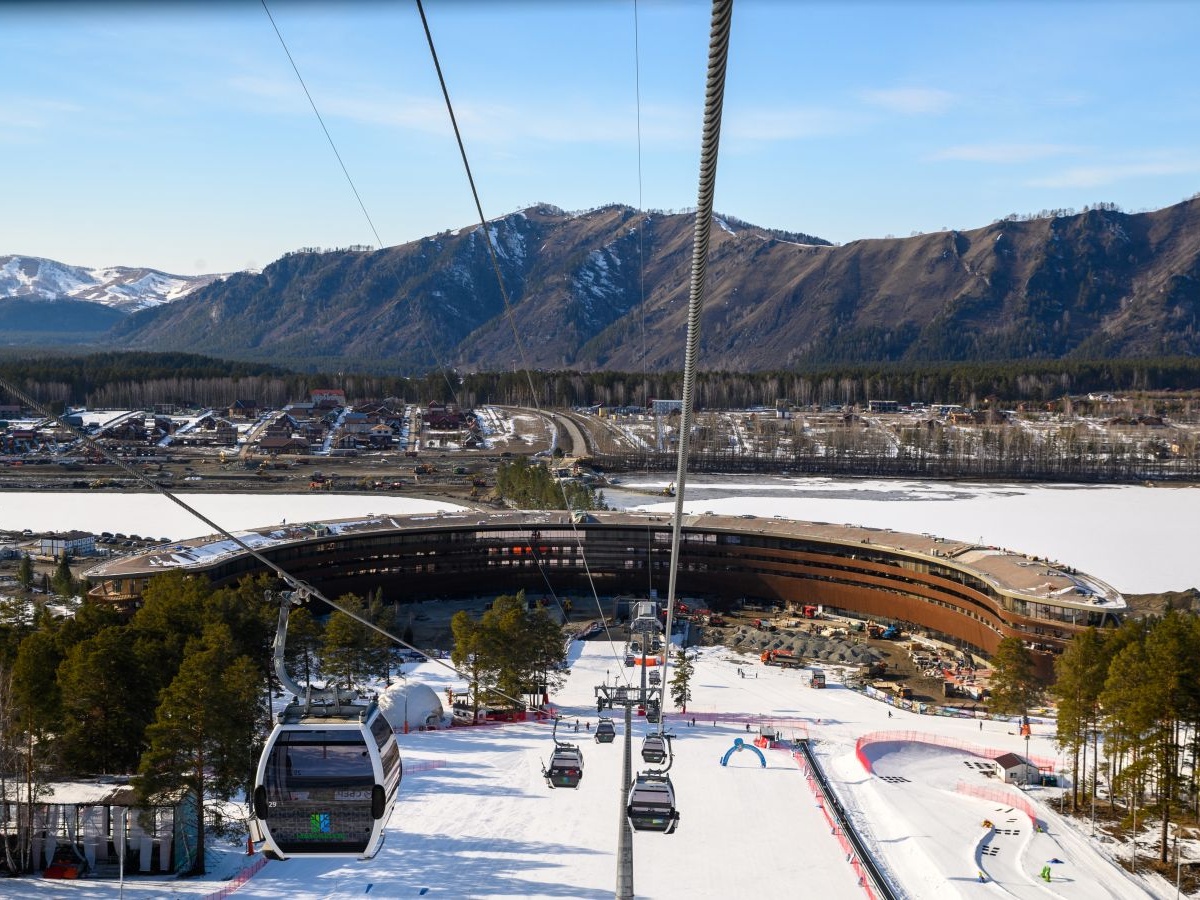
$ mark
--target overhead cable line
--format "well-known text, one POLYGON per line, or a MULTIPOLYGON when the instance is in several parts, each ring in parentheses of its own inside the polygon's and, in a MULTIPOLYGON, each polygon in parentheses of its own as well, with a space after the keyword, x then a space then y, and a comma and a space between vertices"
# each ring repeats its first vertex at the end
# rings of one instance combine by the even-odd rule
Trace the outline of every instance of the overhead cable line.
MULTIPOLYGON (((505 316, 510 326, 521 360, 534 410, 544 417, 533 383, 532 370, 524 344, 520 336, 509 295, 499 264, 498 258, 466 151, 462 133, 458 123, 423 4, 422 0, 415 0, 437 77, 454 134, 480 224, 480 228, 505 310, 505 316)), ((598 594, 588 565, 581 535, 572 515, 567 516, 575 536, 586 578, 607 633, 608 625, 601 609, 598 594)), ((573 513, 563 484, 560 480, 559 486, 569 513, 573 513)))
MULTIPOLYGON (((688 321, 683 379, 682 407, 679 429, 675 508, 672 518, 671 561, 669 572, 666 630, 669 645, 674 612, 688 456, 693 416, 693 390, 697 363, 701 317, 705 298, 708 256, 711 230, 721 123, 732 14, 733 0, 714 0, 713 4, 697 204, 695 219, 688 311, 688 321)), ((669 672, 669 655, 663 674, 664 686, 669 672)), ((660 718, 659 731, 663 732, 663 724, 660 718)))
MULTIPOLYGON (((385 245, 347 168, 333 138, 291 53, 287 43, 265 0, 260 0, 263 7, 283 49, 334 154, 349 186, 375 238, 376 244, 381 251, 385 249, 385 245)), ((426 335, 423 327, 418 327, 418 333, 426 342, 436 365, 441 370, 455 403, 460 406, 458 392, 446 372, 447 367, 443 364, 432 340, 426 335)))
POLYGON ((377 245, 382 249, 384 245, 354 182, 305 82, 282 34, 265 0, 261 0, 263 8, 267 15, 285 53, 318 120, 330 146, 355 197, 375 237, 377 245))

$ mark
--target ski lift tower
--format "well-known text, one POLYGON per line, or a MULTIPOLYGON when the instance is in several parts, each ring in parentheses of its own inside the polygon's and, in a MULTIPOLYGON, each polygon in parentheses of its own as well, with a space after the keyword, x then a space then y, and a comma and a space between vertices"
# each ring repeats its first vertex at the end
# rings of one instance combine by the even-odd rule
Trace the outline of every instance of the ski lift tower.
POLYGON ((640 601, 635 605, 630 627, 630 640, 639 639, 640 686, 602 684, 595 687, 598 709, 624 707, 624 753, 622 775, 619 787, 619 822, 617 856, 617 872, 615 897, 619 900, 634 900, 632 828, 627 813, 627 800, 632 782, 632 708, 636 706, 647 709, 656 708, 661 716, 662 704, 662 688, 647 686, 647 658, 656 655, 650 652, 651 642, 663 632, 657 617, 654 601, 640 601))

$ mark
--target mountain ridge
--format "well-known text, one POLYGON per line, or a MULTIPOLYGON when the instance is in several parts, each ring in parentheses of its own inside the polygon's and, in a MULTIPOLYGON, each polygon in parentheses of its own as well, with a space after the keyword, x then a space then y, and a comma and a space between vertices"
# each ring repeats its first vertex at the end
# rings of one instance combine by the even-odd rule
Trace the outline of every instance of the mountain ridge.
POLYGON ((193 291, 225 276, 219 273, 193 276, 174 275, 148 267, 115 266, 95 268, 71 265, 47 258, 16 254, 0 255, 0 299, 21 299, 35 301, 77 300, 95 303, 125 312, 129 312, 169 303, 186 296, 193 291))
MULTIPOLYGON (((235 273, 196 289, 183 299, 125 316, 103 340, 114 349, 180 350, 327 370, 351 367, 401 375, 450 365, 465 371, 503 371, 521 368, 666 371, 682 367, 694 223, 692 214, 647 212, 616 204, 571 215, 546 203, 486 223, 451 231, 380 250, 295 251, 255 273, 235 273)), ((1131 214, 1105 206, 1070 215, 998 220, 981 228, 831 245, 808 235, 764 229, 726 216, 714 216, 700 350, 702 365, 713 370, 756 371, 845 363, 1132 357, 1200 354, 1200 198, 1155 211, 1131 214)))

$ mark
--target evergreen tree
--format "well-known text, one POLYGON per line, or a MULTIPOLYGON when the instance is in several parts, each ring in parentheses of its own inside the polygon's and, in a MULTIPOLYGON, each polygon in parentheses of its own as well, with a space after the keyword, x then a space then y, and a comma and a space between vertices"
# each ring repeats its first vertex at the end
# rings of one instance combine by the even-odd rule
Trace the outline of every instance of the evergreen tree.
POLYGON ((227 626, 214 622, 204 633, 203 638, 189 642, 177 674, 162 694, 155 720, 146 731, 149 747, 142 757, 135 786, 140 803, 150 805, 183 793, 192 795, 197 805, 198 827, 196 859, 190 874, 204 874, 204 801, 207 796, 228 800, 236 791, 250 789, 260 694, 259 674, 254 662, 245 656, 234 657, 231 652, 232 634, 227 626))
POLYGON ((396 622, 395 607, 383 604, 382 589, 377 589, 369 598, 366 617, 383 631, 369 629, 366 638, 367 667, 370 674, 390 686, 391 670, 396 658, 396 643, 383 632, 390 634, 394 632, 396 622))
POLYGON ((1020 638, 1010 636, 1002 639, 990 661, 992 672, 990 709, 1001 715, 1025 714, 1041 700, 1042 688, 1037 678, 1032 654, 1020 638))
POLYGON ((31 588, 34 580, 34 573, 31 556, 27 553, 23 553, 21 557, 17 571, 17 580, 22 587, 27 590, 31 588))
MULTIPOLYGON (((344 612, 336 609, 330 616, 325 628, 322 652, 322 668, 331 681, 348 687, 366 680, 371 674, 371 630, 344 612)), ((354 594, 347 594, 337 598, 338 605, 359 615, 364 613, 363 602, 354 594)))
POLYGON ((203 634, 207 613, 207 603, 213 591, 208 580, 185 575, 182 571, 175 570, 152 578, 143 592, 143 603, 130 622, 131 638, 149 683, 148 689, 156 693, 170 683, 180 666, 187 643, 203 634))
POLYGON ((30 633, 21 641, 13 668, 14 694, 23 729, 42 736, 57 731, 61 718, 61 695, 56 677, 57 669, 63 660, 55 632, 44 622, 42 627, 30 633))
MULTIPOLYGON (((1093 627, 1075 636, 1055 663, 1056 681, 1052 688, 1058 706, 1057 727, 1057 741, 1059 746, 1072 750, 1072 806, 1077 805, 1081 754, 1085 773, 1088 736, 1097 728, 1100 711, 1099 698, 1103 687, 1109 659, 1104 637, 1093 627)), ((1099 762, 1093 758, 1093 767, 1099 762)))
POLYGON ((76 590, 76 583, 69 564, 69 555, 65 552, 59 555, 57 566, 51 580, 51 586, 56 594, 65 597, 73 596, 76 590))
POLYGON ((676 706, 680 708, 685 714, 687 705, 691 698, 690 681, 695 667, 684 650, 678 650, 674 662, 674 671, 670 684, 671 697, 676 706))
POLYGON ((289 611, 285 650, 285 664, 293 679, 301 683, 310 683, 321 675, 320 660, 320 652, 323 641, 323 629, 321 625, 306 607, 300 606, 289 611))
POLYGON ((1104 712, 1105 746, 1110 764, 1118 767, 1110 776, 1114 796, 1123 793, 1128 799, 1132 816, 1136 818, 1139 802, 1143 796, 1152 760, 1151 754, 1145 752, 1156 715, 1157 691, 1145 689, 1153 679, 1144 641, 1128 643, 1111 660, 1100 701, 1104 712))
POLYGON ((1169 611, 1148 633, 1146 643, 1147 680, 1142 684, 1144 702, 1148 707, 1147 753, 1157 801, 1160 824, 1160 863, 1167 863, 1169 845, 1168 830, 1173 805, 1181 794, 1180 758, 1182 749, 1180 739, 1188 724, 1196 722, 1196 705, 1200 679, 1200 646, 1195 641, 1193 621, 1177 611, 1169 611))
POLYGON ((554 691, 562 682, 566 665, 566 653, 561 624, 543 608, 530 610, 522 590, 518 594, 498 597, 477 622, 464 612, 457 613, 450 624, 456 642, 451 656, 456 665, 471 668, 477 706, 482 684, 489 686, 506 697, 515 699, 527 694, 533 696, 540 702, 540 693, 554 691))
POLYGON ((115 774, 135 771, 143 745, 144 732, 152 718, 156 697, 147 688, 140 662, 123 626, 112 626, 70 648, 58 670, 57 677, 63 699, 64 722, 61 739, 64 763, 76 772, 115 774))
POLYGON ((482 629, 480 623, 463 609, 454 614, 451 620, 451 631, 453 638, 453 647, 451 651, 451 659, 457 669, 469 671, 472 712, 472 721, 477 721, 481 702, 481 686, 486 673, 484 666, 486 655, 483 650, 482 629))

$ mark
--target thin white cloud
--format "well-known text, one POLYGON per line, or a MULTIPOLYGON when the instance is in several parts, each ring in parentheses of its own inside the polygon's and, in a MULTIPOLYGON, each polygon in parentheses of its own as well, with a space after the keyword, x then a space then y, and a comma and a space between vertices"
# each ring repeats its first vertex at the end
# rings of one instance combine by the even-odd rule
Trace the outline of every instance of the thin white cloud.
POLYGON ((1028 184, 1035 187, 1062 188, 1085 188, 1105 186, 1133 179, 1164 176, 1200 174, 1200 157, 1149 159, 1140 161, 1071 167, 1056 173, 1030 180, 1028 184))
POLYGON ((867 103, 893 113, 904 115, 939 115, 947 111, 956 101, 956 96, 950 92, 935 88, 901 87, 897 88, 868 90, 861 93, 861 98, 867 103))
POLYGON ((863 125, 865 120, 863 116, 840 110, 818 107, 797 107, 789 109, 772 109, 762 108, 730 113, 724 117, 723 130, 728 138, 749 141, 764 142, 813 138, 846 134, 859 130, 863 125))
MULTIPOLYGON (((562 103, 552 108, 521 108, 508 103, 486 102, 457 99, 454 105, 455 117, 466 138, 473 143, 506 144, 531 140, 563 144, 635 142, 637 124, 634 111, 618 112, 590 107, 585 99, 573 104, 562 103)), ((337 119, 440 136, 448 135, 452 128, 442 99, 387 93, 371 89, 364 90, 314 93, 314 101, 323 118, 328 121, 337 119)), ((311 115, 311 109, 299 84, 293 80, 244 76, 228 82, 239 94, 268 102, 272 108, 290 115, 311 115)), ((642 138, 655 144, 693 140, 694 126, 681 109, 647 106, 642 111, 642 138)))
POLYGON ((950 160, 987 163, 1016 164, 1054 157, 1079 153, 1079 148, 1071 145, 1034 143, 997 143, 995 144, 971 144, 948 147, 931 155, 930 159, 936 161, 950 160))
POLYGON ((78 104, 57 100, 41 98, 0 96, 0 128, 7 129, 17 128, 34 130, 49 127, 65 117, 73 116, 82 110, 78 104))

